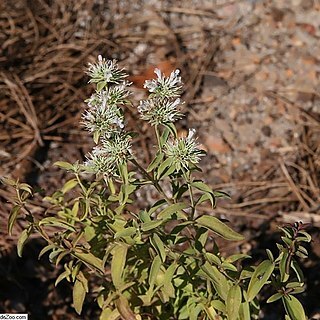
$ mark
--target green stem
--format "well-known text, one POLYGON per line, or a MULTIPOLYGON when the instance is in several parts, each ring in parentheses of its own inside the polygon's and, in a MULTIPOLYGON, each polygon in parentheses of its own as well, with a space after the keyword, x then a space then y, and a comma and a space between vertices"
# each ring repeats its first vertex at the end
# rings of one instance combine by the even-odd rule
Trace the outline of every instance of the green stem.
POLYGON ((160 152, 162 148, 160 139, 160 135, 158 127, 158 125, 155 126, 155 131, 158 145, 159 149, 160 152))
POLYGON ((162 188, 159 184, 157 180, 152 177, 134 158, 129 159, 144 176, 147 180, 151 182, 157 190, 164 198, 168 204, 172 204, 173 203, 171 199, 166 195, 162 188))
POLYGON ((85 196, 87 196, 87 190, 84 185, 83 185, 79 176, 76 172, 75 174, 76 178, 85 196))
POLYGON ((42 238, 45 240, 50 244, 54 244, 53 242, 50 238, 46 233, 43 228, 39 225, 40 221, 37 221, 34 217, 29 209, 25 206, 24 207, 24 208, 28 214, 28 215, 32 217, 32 224, 31 224, 34 229, 38 231, 42 238))
POLYGON ((187 172, 182 168, 183 175, 186 182, 187 182, 189 194, 191 206, 192 209, 191 214, 191 218, 193 221, 195 210, 195 206, 193 192, 191 185, 190 186, 191 181, 191 177, 190 172, 187 172))
POLYGON ((18 188, 16 189, 17 197, 18 199, 21 204, 23 205, 24 201, 23 203, 21 196, 20 195, 20 191, 18 188))

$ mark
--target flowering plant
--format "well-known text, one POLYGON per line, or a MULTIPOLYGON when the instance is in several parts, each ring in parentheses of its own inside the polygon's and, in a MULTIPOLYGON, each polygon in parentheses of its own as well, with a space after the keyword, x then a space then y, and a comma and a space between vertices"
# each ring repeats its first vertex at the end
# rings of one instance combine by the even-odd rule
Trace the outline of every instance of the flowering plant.
POLYGON ((20 257, 24 244, 32 232, 37 232, 48 242, 39 255, 49 252, 49 260, 54 264, 64 263, 64 270, 56 280, 56 286, 62 279, 73 283, 73 306, 80 315, 93 276, 98 277, 100 286, 91 291, 101 309, 100 320, 135 319, 217 319, 241 320, 258 319, 260 293, 263 287, 269 284, 275 292, 266 302, 272 302, 281 299, 285 309, 286 319, 299 320, 306 319, 302 305, 294 295, 304 290, 304 279, 296 258, 308 256, 303 244, 311 240, 300 223, 280 228, 284 234, 276 257, 267 249, 267 258, 257 266, 241 263, 250 256, 240 253, 225 257, 220 251, 216 243, 216 237, 222 237, 230 241, 243 241, 244 237, 215 216, 202 214, 200 205, 206 202, 214 209, 218 197, 229 197, 225 192, 213 190, 201 180, 195 179, 194 172, 205 153, 200 147, 195 137, 195 130, 191 129, 187 137, 178 137, 174 122, 183 116, 180 111, 182 82, 177 69, 167 78, 156 68, 157 79, 146 81, 145 86, 149 91, 149 97, 141 102, 137 108, 142 120, 147 121, 154 128, 157 144, 153 159, 147 167, 143 167, 133 153, 134 133, 126 131, 126 126, 123 107, 129 104, 130 91, 125 72, 113 61, 106 60, 99 56, 97 63, 89 65, 88 73, 91 83, 96 83, 96 91, 87 101, 87 108, 82 117, 83 126, 92 134, 96 145, 83 164, 57 161, 56 165, 72 173, 74 177, 65 183, 62 189, 43 199, 51 204, 45 217, 38 221, 29 209, 28 199, 33 196, 33 189, 28 185, 5 178, 4 182, 14 187, 18 193, 8 223, 9 234, 20 213, 28 223, 18 242, 18 253, 20 257), (146 187, 153 187, 159 198, 153 203, 147 203, 141 208, 137 208, 136 200, 146 187), (53 227, 59 232, 49 233, 47 227, 53 227), (85 179, 89 173, 94 175, 93 181, 85 179))

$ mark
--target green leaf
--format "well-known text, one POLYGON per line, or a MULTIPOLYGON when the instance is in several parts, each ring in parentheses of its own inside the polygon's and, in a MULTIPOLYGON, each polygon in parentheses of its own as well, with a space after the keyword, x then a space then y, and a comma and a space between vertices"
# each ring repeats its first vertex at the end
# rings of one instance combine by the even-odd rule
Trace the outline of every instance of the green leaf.
POLYGON ((89 242, 96 236, 95 232, 95 228, 91 225, 87 225, 84 229, 84 236, 86 241, 89 242))
POLYGON ((112 310, 109 308, 105 308, 100 315, 99 320, 119 320, 121 315, 117 309, 112 310))
POLYGON ((165 271, 163 284, 162 291, 165 292, 168 297, 174 298, 175 296, 175 290, 172 284, 173 277, 178 266, 179 265, 175 262, 174 262, 168 267, 169 268, 165 271))
POLYGON ((250 306, 249 305, 248 301, 245 301, 241 303, 239 311, 239 318, 242 320, 251 320, 250 306))
POLYGON ((222 237, 228 240, 235 241, 239 241, 244 239, 244 237, 238 233, 233 230, 221 221, 215 217, 206 215, 203 215, 196 220, 196 223, 201 226, 207 228, 222 237))
POLYGON ((11 237, 12 233, 13 226, 15 222, 20 211, 21 207, 20 205, 15 205, 12 209, 9 216, 8 223, 8 232, 11 237))
POLYGON ((209 262, 205 262, 201 267, 201 268, 207 275, 212 282, 218 294, 223 300, 227 300, 227 294, 229 290, 229 285, 225 276, 219 271, 217 267, 210 265, 210 263, 209 262))
POLYGON ((146 210, 143 210, 139 212, 139 216, 140 220, 144 223, 152 221, 151 220, 150 216, 146 210))
POLYGON ((184 193, 188 191, 188 185, 186 184, 178 185, 180 184, 175 182, 177 181, 171 181, 172 189, 172 191, 173 199, 178 200, 182 197, 184 193))
POLYGON ((169 176, 177 170, 177 166, 175 164, 171 164, 166 171, 162 174, 161 178, 165 178, 165 177, 169 176))
POLYGON ((41 252, 39 254, 38 258, 39 260, 42 256, 43 255, 50 250, 53 250, 55 247, 55 245, 51 244, 46 246, 41 250, 41 252))
POLYGON ((283 232, 284 232, 287 237, 292 238, 293 236, 293 232, 292 228, 282 227, 277 227, 283 232))
POLYGON ((284 305, 287 313, 291 320, 304 320, 306 319, 306 315, 305 314, 304 309, 299 300, 292 295, 287 295, 289 296, 284 296, 282 299, 284 305))
POLYGON ((241 289, 239 285, 235 284, 230 288, 227 296, 226 305, 226 309, 228 317, 229 320, 233 320, 237 319, 238 316, 242 298, 241 289))
POLYGON ((283 236, 281 238, 283 242, 287 245, 287 248, 290 248, 292 244, 293 240, 283 236))
POLYGON ((57 286, 62 280, 66 278, 71 274, 71 270, 69 269, 66 270, 59 275, 55 282, 55 286, 57 286))
POLYGON ((71 254, 86 264, 87 266, 95 268, 104 273, 104 269, 102 260, 97 257, 91 253, 82 252, 78 252, 76 251, 71 254))
POLYGON ((113 248, 112 252, 113 258, 112 256, 111 269, 111 275, 114 286, 117 288, 124 284, 123 273, 126 262, 126 259, 128 247, 122 244, 118 244, 113 248))
POLYGON ((162 262, 165 262, 166 256, 166 254, 163 242, 162 241, 158 235, 158 234, 154 233, 150 240, 150 241, 152 245, 159 255, 160 255, 162 262))
POLYGON ((156 278, 160 270, 162 263, 161 258, 158 254, 153 260, 150 268, 149 279, 148 279, 151 290, 153 290, 154 285, 156 281, 156 278))
MULTIPOLYGON (((72 260, 68 263, 70 264, 71 274, 72 281, 75 282, 77 275, 81 272, 80 269, 82 265, 82 263, 83 262, 79 261, 74 265, 73 266, 72 260)), ((80 279, 79 280, 80 282, 80 279)))
POLYGON ((305 284, 303 283, 301 283, 299 282, 294 281, 292 282, 287 283, 286 288, 292 288, 301 287, 305 284))
POLYGON ((296 287, 290 292, 293 296, 293 294, 299 294, 305 291, 305 287, 296 287))
POLYGON ((172 159, 170 158, 166 158, 168 159, 164 160, 158 168, 157 173, 157 180, 159 180, 165 171, 170 167, 172 163, 172 159))
POLYGON ((97 83, 97 90, 96 88, 97 92, 100 92, 105 86, 106 88, 107 82, 108 81, 101 81, 97 83))
POLYGON ((209 252, 206 252, 205 255, 206 259, 211 263, 216 264, 214 265, 220 266, 221 264, 221 258, 216 255, 209 252))
POLYGON ((160 144, 161 148, 162 148, 164 144, 168 141, 169 133, 170 135, 170 130, 169 128, 165 128, 160 138, 160 144))
POLYGON ((88 281, 88 280, 82 271, 79 271, 79 272, 76 277, 78 281, 79 280, 81 282, 84 288, 87 293, 89 292, 88 281))
POLYGON ((52 251, 49 255, 49 260, 52 264, 54 262, 61 252, 65 252, 65 250, 60 248, 55 248, 57 249, 53 250, 52 251))
POLYGON ((142 231, 144 231, 144 232, 152 230, 156 228, 162 224, 163 224, 164 220, 154 220, 150 221, 143 223, 141 227, 142 231))
POLYGON ((100 137, 100 132, 98 131, 94 131, 93 134, 93 139, 96 145, 97 144, 98 144, 100 137))
POLYGON ((195 248, 200 252, 202 252, 202 249, 205 248, 208 239, 209 231, 205 228, 199 228, 197 231, 196 237, 195 240, 195 248))
POLYGON ((59 219, 58 219, 55 217, 48 217, 43 219, 39 222, 39 226, 44 225, 48 225, 58 227, 60 227, 71 231, 76 232, 76 229, 70 224, 63 220, 59 219))
POLYGON ((164 199, 162 199, 153 204, 151 208, 150 208, 148 212, 149 216, 151 216, 153 212, 154 213, 156 211, 165 204, 166 204, 166 200, 164 199))
POLYGON ((275 261, 273 260, 275 260, 273 255, 271 251, 268 249, 266 249, 266 252, 270 261, 273 262, 275 261))
POLYGON ((118 166, 120 174, 120 175, 122 178, 125 185, 128 185, 128 170, 127 163, 121 163, 123 164, 119 164, 118 166))
POLYGON ((207 191, 206 193, 202 194, 200 198, 197 200, 196 204, 198 205, 208 200, 210 201, 211 205, 211 206, 213 209, 216 205, 216 201, 214 196, 212 192, 208 193, 207 191))
POLYGON ((79 207, 79 202, 78 200, 74 202, 71 212, 71 216, 74 217, 76 217, 78 215, 79 207))
POLYGON ((29 237, 31 233, 32 229, 33 228, 30 228, 23 230, 18 240, 17 247, 17 252, 19 257, 22 257, 22 252, 24 245, 26 241, 29 237))
POLYGON ((137 319, 135 315, 131 309, 129 305, 129 303, 127 299, 124 295, 120 295, 120 296, 116 301, 116 306, 122 318, 122 319, 129 320, 137 320, 137 319))
POLYGON ((0 183, 1 182, 6 185, 9 186, 14 187, 14 188, 18 185, 18 181, 16 181, 7 177, 1 177, 0 179, 0 183))
POLYGON ((193 181, 190 185, 193 187, 194 187, 199 190, 202 191, 206 192, 211 193, 213 192, 211 188, 206 184, 203 182, 199 180, 195 180, 197 181, 193 181))
POLYGON ((116 194, 116 190, 113 180, 111 178, 107 178, 107 183, 111 194, 114 195, 116 194))
POLYGON ((224 315, 226 312, 226 307, 224 303, 222 301, 218 300, 215 300, 211 301, 211 306, 212 306, 217 310, 223 313, 224 315))
POLYGON ((128 201, 130 195, 137 187, 138 186, 127 184, 126 185, 122 185, 121 188, 122 197, 120 197, 120 205, 126 204, 128 201))
POLYGON ((267 282, 273 271, 275 266, 270 260, 264 260, 255 270, 250 281, 247 294, 248 296, 248 302, 251 302, 258 294, 262 288, 267 282))
POLYGON ((308 257, 308 253, 307 249, 300 245, 297 247, 297 251, 295 253, 298 257, 302 258, 306 258, 308 257))
POLYGON ((172 204, 167 207, 162 211, 158 214, 157 219, 170 219, 170 218, 174 213, 178 213, 177 212, 187 208, 189 206, 185 203, 174 203, 176 204, 172 204))
POLYGON ((63 169, 70 170, 68 171, 73 171, 74 168, 73 165, 67 162, 61 161, 57 161, 59 162, 55 162, 54 165, 59 167, 63 169))
POLYGON ((25 183, 20 183, 22 184, 18 184, 19 189, 23 190, 32 195, 32 189, 30 185, 29 187, 29 185, 25 183))
POLYGON ((170 131, 174 138, 178 137, 177 136, 177 131, 175 126, 174 123, 168 123, 164 125, 170 130, 170 131))
POLYGON ((279 265, 279 269, 281 277, 281 282, 285 282, 289 279, 289 275, 287 271, 287 267, 288 259, 291 259, 291 255, 289 258, 289 254, 287 251, 280 253, 281 257, 279 265))
POLYGON ((268 298, 267 303, 271 303, 276 301, 280 299, 283 295, 282 293, 276 293, 274 294, 270 297, 268 298))
POLYGON ((311 237, 307 232, 303 231, 299 231, 298 234, 303 236, 302 237, 298 236, 296 239, 298 241, 300 241, 311 242, 312 238, 311 237))
POLYGON ((200 313, 203 309, 203 306, 200 304, 196 304, 198 305, 192 305, 194 306, 190 308, 190 318, 188 319, 193 320, 197 320, 200 318, 198 317, 200 313))
POLYGON ((155 169, 155 168, 159 166, 160 163, 164 157, 164 154, 162 153, 157 153, 156 157, 154 158, 148 167, 146 171, 149 172, 150 172, 155 169))
POLYGON ((304 282, 304 276, 302 271, 298 263, 296 262, 298 261, 292 260, 291 263, 291 267, 295 272, 296 275, 299 282, 304 282))
POLYGON ((74 188, 74 187, 78 185, 78 183, 77 179, 72 179, 68 181, 64 184, 64 185, 61 190, 63 194, 67 193, 69 191, 74 188))
POLYGON ((225 261, 221 264, 221 266, 224 270, 228 270, 236 272, 238 271, 237 267, 232 264, 225 261))
POLYGON ((129 227, 117 232, 116 233, 114 237, 116 239, 123 237, 133 236, 136 232, 138 230, 134 227, 129 227))
POLYGON ((241 270, 239 279, 241 280, 248 279, 252 277, 254 271, 251 266, 246 266, 248 267, 243 267, 243 269, 241 270))
POLYGON ((209 320, 218 320, 222 319, 220 317, 212 306, 208 307, 204 307, 206 308, 204 309, 206 313, 206 314, 209 318, 209 320))
POLYGON ((214 196, 217 198, 224 198, 231 199, 230 195, 228 193, 218 190, 220 191, 213 191, 214 196))
POLYGON ((180 234, 182 230, 186 227, 191 224, 193 224, 193 221, 185 221, 183 222, 182 222, 178 224, 171 230, 170 234, 172 235, 176 235, 180 234))
POLYGON ((239 254, 235 254, 228 257, 227 257, 225 261, 231 263, 233 263, 239 260, 251 258, 252 257, 246 254, 241 254, 241 253, 239 254))
POLYGON ((73 301, 74 307, 76 311, 80 316, 82 309, 82 308, 86 293, 86 291, 82 283, 78 280, 76 280, 73 289, 73 301))

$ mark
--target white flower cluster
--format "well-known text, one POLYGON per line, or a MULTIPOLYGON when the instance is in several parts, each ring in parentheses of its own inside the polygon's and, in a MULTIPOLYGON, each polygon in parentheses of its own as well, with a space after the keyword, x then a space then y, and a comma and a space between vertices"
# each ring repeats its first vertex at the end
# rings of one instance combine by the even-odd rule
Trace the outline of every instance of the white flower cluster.
POLYGON ((131 142, 132 138, 130 134, 126 133, 116 134, 112 139, 103 138, 102 141, 102 147, 103 152, 107 154, 111 158, 114 163, 121 163, 128 159, 128 157, 130 157, 131 146, 131 142))
POLYGON ((176 69, 175 71, 171 72, 170 77, 166 77, 162 74, 160 69, 156 68, 154 72, 157 76, 157 78, 156 79, 148 80, 145 81, 144 88, 147 88, 150 93, 155 96, 168 98, 171 97, 175 97, 180 96, 182 87, 182 83, 181 78, 179 75, 180 74, 180 70, 176 69))
POLYGON ((173 140, 169 140, 164 146, 164 152, 168 158, 172 160, 172 164, 175 165, 177 171, 183 168, 188 169, 192 164, 195 165, 200 162, 201 156, 205 155, 204 151, 198 148, 199 145, 194 137, 195 131, 194 129, 190 129, 187 137, 183 137, 173 140))
POLYGON ((120 110, 116 104, 108 104, 109 97, 109 93, 107 91, 103 91, 92 95, 90 99, 87 101, 89 108, 85 112, 82 117, 83 121, 82 122, 86 129, 91 133, 97 133, 99 137, 102 136, 110 136, 120 131, 124 128, 124 119, 121 108, 120 110))
POLYGON ((104 137, 101 144, 93 149, 92 153, 87 156, 87 160, 84 165, 90 170, 88 171, 108 176, 115 176, 116 168, 117 164, 122 163, 129 159, 130 155, 131 145, 131 136, 128 134, 123 133, 114 135, 111 139, 104 137))
POLYGON ((86 160, 84 164, 86 168, 86 171, 97 174, 101 174, 105 176, 113 176, 115 171, 115 165, 111 158, 106 156, 104 152, 96 147, 97 148, 94 148, 92 153, 90 153, 86 156, 86 160))
POLYGON ((129 103, 128 98, 130 92, 126 89, 131 83, 127 81, 123 80, 127 75, 121 70, 119 70, 117 65, 114 61, 106 60, 99 56, 97 64, 90 64, 88 73, 91 78, 89 82, 97 83, 97 91, 86 101, 88 106, 87 110, 82 114, 82 123, 87 130, 93 134, 94 140, 97 145, 92 152, 88 154, 85 165, 90 172, 98 173, 107 176, 114 176, 116 172, 117 164, 121 163, 130 157, 131 137, 124 129, 124 121, 123 110, 119 107, 129 103), (99 87, 102 80, 104 84, 99 87))
POLYGON ((141 119, 148 121, 152 125, 156 125, 169 123, 173 122, 182 117, 182 114, 177 110, 177 106, 179 106, 180 102, 180 97, 174 100, 170 99, 152 98, 151 99, 145 100, 140 101, 140 105, 137 108, 140 114, 141 119))
POLYGON ((107 83, 115 83, 117 84, 122 82, 127 76, 123 69, 119 69, 118 65, 116 60, 107 60, 100 55, 98 57, 98 62, 94 63, 89 63, 89 65, 87 73, 91 79, 90 80, 89 82, 92 83, 106 82, 107 83))
POLYGON ((179 76, 180 71, 176 70, 171 73, 170 77, 166 77, 159 69, 155 69, 155 74, 157 75, 157 79, 149 80, 145 81, 144 87, 150 92, 149 99, 140 101, 138 108, 141 119, 148 121, 152 125, 166 124, 171 123, 182 117, 182 114, 178 110, 178 106, 182 104, 180 97, 182 85, 181 78, 179 76))

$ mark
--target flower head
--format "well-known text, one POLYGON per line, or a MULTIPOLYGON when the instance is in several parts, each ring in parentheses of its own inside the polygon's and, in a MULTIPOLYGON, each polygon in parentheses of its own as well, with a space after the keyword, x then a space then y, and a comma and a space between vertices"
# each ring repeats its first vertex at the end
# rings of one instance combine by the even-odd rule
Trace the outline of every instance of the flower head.
POLYGON ((130 134, 126 133, 118 133, 113 136, 112 139, 104 138, 103 137, 102 142, 101 151, 113 161, 113 163, 122 163, 127 160, 130 156, 131 146, 131 142, 132 138, 130 134))
POLYGON ((194 129, 190 129, 187 137, 184 137, 173 140, 169 140, 164 146, 164 153, 166 154, 167 158, 172 159, 173 163, 177 169, 175 170, 179 170, 182 168, 188 169, 191 164, 197 164, 205 153, 204 151, 198 148, 199 144, 197 142, 195 138, 193 138, 195 131, 194 129))
POLYGON ((98 62, 94 63, 89 63, 89 65, 87 73, 91 79, 90 80, 89 82, 97 83, 105 81, 105 82, 110 83, 115 83, 117 84, 121 82, 128 75, 122 70, 124 69, 119 69, 118 65, 116 60, 107 60, 100 55, 98 57, 98 62))
POLYGON ((154 72, 157 76, 157 79, 147 80, 145 81, 144 88, 147 88, 150 93, 154 96, 159 97, 176 97, 180 95, 182 86, 181 77, 179 76, 180 70, 176 69, 175 71, 171 72, 170 77, 166 77, 162 74, 160 70, 156 68, 154 72))
POLYGON ((113 176, 115 171, 115 164, 111 158, 105 155, 101 148, 97 147, 95 148, 94 148, 92 153, 90 153, 86 156, 87 160, 84 164, 86 168, 87 171, 90 172, 97 174, 102 174, 105 176, 113 176))
POLYGON ((114 135, 109 139, 105 136, 102 140, 102 144, 98 146, 94 147, 92 153, 88 153, 87 160, 84 165, 87 167, 87 171, 92 172, 98 174, 102 174, 106 176, 116 176, 117 164, 123 163, 129 159, 131 155, 130 153, 131 147, 131 136, 126 133, 119 133, 114 135))
POLYGON ((182 117, 182 114, 177 110, 177 106, 181 103, 179 98, 174 100, 165 98, 151 98, 151 99, 140 101, 140 105, 137 108, 141 116, 141 119, 148 121, 153 125, 165 124, 173 122, 182 117))
POLYGON ((109 137, 113 134, 118 132, 122 130, 124 126, 124 118, 121 110, 114 104, 108 104, 109 95, 107 91, 103 91, 98 93, 91 96, 87 101, 89 107, 82 116, 82 123, 89 132, 95 133, 99 136, 105 135, 109 137))
POLYGON ((131 82, 125 81, 124 81, 118 85, 113 86, 105 90, 108 92, 108 104, 111 105, 124 105, 129 103, 128 99, 127 99, 130 94, 130 91, 125 88, 130 85, 131 85, 131 82))
POLYGON ((124 80, 121 84, 115 85, 112 86, 96 92, 96 93, 92 94, 90 98, 85 101, 88 105, 89 107, 93 107, 99 105, 123 105, 129 103, 128 99, 127 99, 130 94, 130 91, 125 88, 131 84, 132 83, 125 81, 124 80))

